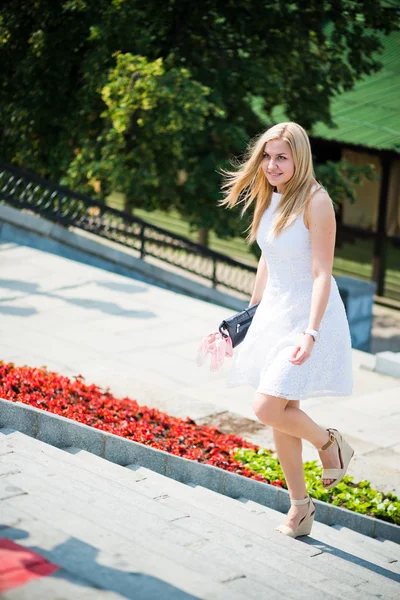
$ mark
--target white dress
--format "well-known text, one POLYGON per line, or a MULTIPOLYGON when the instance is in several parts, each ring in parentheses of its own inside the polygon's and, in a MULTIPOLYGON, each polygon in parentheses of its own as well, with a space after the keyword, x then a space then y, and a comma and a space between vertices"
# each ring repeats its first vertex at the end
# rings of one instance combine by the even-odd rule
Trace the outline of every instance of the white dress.
POLYGON ((267 263, 268 277, 262 298, 244 340, 233 350, 232 364, 225 385, 229 388, 247 384, 254 387, 256 391, 290 400, 302 400, 313 397, 330 396, 351 396, 353 387, 351 338, 346 312, 335 280, 332 275, 329 300, 319 327, 320 337, 314 344, 310 357, 301 365, 293 364, 288 360, 303 337, 303 332, 308 326, 310 313, 313 281, 311 244, 310 233, 303 220, 302 212, 288 228, 282 231, 274 241, 269 238, 275 216, 274 212, 282 194, 273 191, 271 203, 262 216, 257 233, 257 242, 267 263))

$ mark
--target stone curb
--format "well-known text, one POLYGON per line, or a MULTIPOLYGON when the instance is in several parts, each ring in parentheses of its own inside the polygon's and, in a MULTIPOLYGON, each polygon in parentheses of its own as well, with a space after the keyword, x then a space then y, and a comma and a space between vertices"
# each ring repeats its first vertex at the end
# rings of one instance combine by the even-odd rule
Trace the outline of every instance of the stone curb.
MULTIPOLYGON (((61 449, 72 446, 81 448, 122 466, 134 463, 181 482, 199 485, 233 498, 244 497, 284 513, 289 510, 289 494, 286 490, 220 469, 211 465, 200 463, 162 451, 80 423, 64 417, 22 403, 0 399, 0 428, 11 428, 61 449)), ((316 500, 316 520, 327 525, 341 525, 370 537, 378 537, 400 543, 400 527, 384 521, 366 516, 316 500)))
POLYGON ((7 205, 0 205, 0 238, 45 250, 58 255, 115 272, 127 276, 135 276, 139 274, 147 278, 149 283, 160 283, 169 289, 188 294, 196 298, 238 311, 248 307, 248 301, 213 288, 185 276, 172 271, 168 264, 162 261, 162 267, 151 263, 154 257, 149 257, 147 261, 133 255, 131 251, 118 244, 103 240, 75 228, 69 229, 40 216, 23 211, 7 205), (22 231, 23 236, 17 234, 22 231))

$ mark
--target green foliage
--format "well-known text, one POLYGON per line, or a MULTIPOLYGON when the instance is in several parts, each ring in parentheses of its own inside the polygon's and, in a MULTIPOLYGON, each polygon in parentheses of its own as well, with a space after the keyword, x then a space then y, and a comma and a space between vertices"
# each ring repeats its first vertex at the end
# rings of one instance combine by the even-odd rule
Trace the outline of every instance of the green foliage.
MULTIPOLYGON (((353 482, 353 477, 347 476, 334 488, 327 490, 322 486, 322 468, 317 461, 304 462, 304 472, 307 490, 308 494, 316 499, 369 516, 378 518, 395 524, 400 525, 400 499, 392 493, 385 494, 372 488, 369 481, 353 482)), ((270 482, 280 481, 287 490, 285 478, 277 456, 266 449, 259 448, 258 452, 244 448, 238 448, 234 458, 247 466, 250 470, 263 476, 270 482)))
POLYGON ((167 69, 162 58, 149 62, 146 57, 117 52, 115 56, 115 65, 109 72, 100 94, 105 107, 100 116, 104 123, 100 134, 82 139, 82 146, 77 149, 63 182, 77 189, 96 180, 102 181, 102 194, 117 190, 130 196, 143 198, 142 207, 150 210, 158 207, 169 208, 172 200, 167 194, 163 205, 161 189, 168 189, 169 194, 178 186, 179 169, 184 160, 189 134, 194 136, 206 127, 208 116, 224 118, 224 112, 209 100, 210 89, 193 80, 189 71, 185 67, 167 69))
POLYGON ((264 128, 250 101, 255 96, 263 98, 267 116, 276 105, 282 105, 288 117, 308 129, 318 121, 331 125, 330 100, 336 94, 353 86, 359 78, 381 68, 376 54, 383 48, 379 37, 398 28, 398 14, 383 0, 360 3, 349 0, 310 0, 305 11, 303 0, 254 2, 247 0, 231 2, 168 0, 162 3, 128 0, 65 0, 61 3, 44 0, 3 0, 0 7, 0 104, 2 108, 0 156, 7 161, 24 166, 50 178, 73 184, 77 190, 93 193, 101 185, 102 198, 112 190, 126 193, 130 206, 178 210, 193 228, 208 227, 221 237, 240 235, 247 229, 251 215, 240 221, 238 209, 221 211, 216 202, 221 198, 221 168, 229 167, 229 160, 244 153, 247 141, 264 128))

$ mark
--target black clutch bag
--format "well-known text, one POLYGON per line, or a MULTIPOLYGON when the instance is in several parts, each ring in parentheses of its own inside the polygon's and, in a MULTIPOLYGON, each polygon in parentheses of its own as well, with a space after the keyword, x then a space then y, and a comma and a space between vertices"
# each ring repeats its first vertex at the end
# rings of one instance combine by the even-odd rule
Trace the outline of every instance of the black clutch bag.
POLYGON ((235 347, 243 341, 259 304, 257 303, 222 321, 219 327, 219 331, 225 338, 229 336, 232 342, 232 347, 235 347))

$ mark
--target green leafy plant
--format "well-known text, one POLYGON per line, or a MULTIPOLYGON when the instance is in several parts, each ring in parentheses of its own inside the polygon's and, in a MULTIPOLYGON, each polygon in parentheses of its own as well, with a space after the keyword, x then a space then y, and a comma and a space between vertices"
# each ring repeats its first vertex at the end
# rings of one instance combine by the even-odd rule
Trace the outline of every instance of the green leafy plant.
MULTIPOLYGON (((317 461, 309 461, 304 463, 304 471, 306 484, 309 495, 316 499, 357 512, 361 514, 377 518, 400 525, 400 499, 394 494, 381 492, 372 488, 370 482, 366 480, 355 483, 353 476, 347 476, 334 488, 327 490, 322 486, 322 468, 317 461)), ((277 456, 269 450, 261 448, 257 451, 246 448, 237 448, 233 458, 246 465, 248 469, 265 477, 270 481, 279 480, 283 488, 287 489, 286 481, 277 456)))

